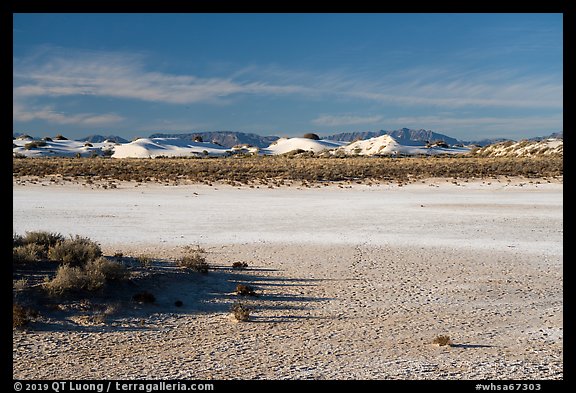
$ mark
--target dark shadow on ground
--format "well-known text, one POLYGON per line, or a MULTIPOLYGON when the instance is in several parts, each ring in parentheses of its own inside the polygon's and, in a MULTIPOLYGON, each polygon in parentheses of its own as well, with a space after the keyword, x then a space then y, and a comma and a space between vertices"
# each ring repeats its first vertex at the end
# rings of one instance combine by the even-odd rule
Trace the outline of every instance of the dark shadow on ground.
POLYGON ((491 348, 495 347, 494 345, 474 344, 451 344, 450 346, 454 348, 461 348, 465 349, 478 348, 491 348))
POLYGON ((126 280, 108 282, 104 288, 91 292, 84 291, 50 297, 43 288, 38 277, 53 276, 58 265, 53 263, 38 267, 14 268, 13 277, 19 279, 36 274, 33 287, 24 291, 14 292, 14 301, 38 311, 40 316, 26 328, 38 331, 79 331, 90 332, 160 330, 162 318, 207 313, 229 313, 232 305, 239 302, 247 304, 255 310, 250 320, 256 322, 292 322, 311 317, 296 315, 295 311, 310 308, 315 303, 331 299, 305 296, 305 287, 315 286, 324 280, 306 278, 284 277, 279 270, 250 267, 240 270, 222 266, 211 267, 207 274, 180 268, 172 261, 154 259, 143 262, 134 258, 125 257, 114 259, 126 265, 135 277, 126 280), (236 294, 236 286, 240 283, 252 286, 257 296, 243 296, 236 294), (153 303, 140 303, 133 300, 133 295, 145 292, 152 294, 155 299, 153 303), (257 315, 266 309, 274 312, 273 316, 257 315))

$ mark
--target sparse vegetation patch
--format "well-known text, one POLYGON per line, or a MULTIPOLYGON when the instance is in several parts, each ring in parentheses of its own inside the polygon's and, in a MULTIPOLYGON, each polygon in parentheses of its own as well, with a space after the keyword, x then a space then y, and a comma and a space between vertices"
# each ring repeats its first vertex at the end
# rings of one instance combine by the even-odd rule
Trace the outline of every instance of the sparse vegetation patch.
POLYGON ((188 246, 184 250, 188 253, 178 260, 178 266, 197 272, 203 273, 207 273, 209 269, 209 265, 206 261, 204 254, 205 250, 199 247, 195 248, 188 246))
POLYGON ((59 242, 54 246, 49 249, 48 257, 53 260, 58 261, 64 264, 72 266, 80 266, 84 265, 89 261, 97 259, 102 255, 102 251, 99 245, 87 238, 77 235, 59 242))
POLYGON ((241 284, 237 284, 236 289, 236 294, 244 296, 256 296, 256 293, 252 287, 248 285, 241 284))
POLYGON ((307 182, 374 181, 402 181, 435 177, 460 178, 509 176, 542 177, 563 175, 563 156, 501 157, 487 157, 479 155, 415 157, 341 157, 337 155, 323 158, 310 153, 300 156, 264 156, 246 157, 242 159, 228 158, 195 159, 185 158, 92 160, 88 159, 58 158, 36 158, 28 160, 13 160, 13 178, 36 176, 40 178, 57 175, 66 176, 69 180, 84 181, 92 180, 97 176, 99 181, 171 182, 177 184, 184 182, 211 184, 218 182, 238 184, 256 184, 283 181, 307 182))
POLYGON ((454 344, 448 335, 439 335, 433 339, 432 343, 441 346, 451 346, 454 344))
POLYGON ((247 268, 248 266, 249 265, 245 262, 235 262, 232 264, 232 268, 235 269, 242 270, 247 268))
POLYGON ((38 317, 37 311, 27 307, 25 307, 17 303, 13 303, 13 328, 19 329, 27 326, 33 319, 38 317))
MULTIPOLYGON (((14 328, 21 328, 34 321, 36 313, 21 305, 36 303, 41 305, 43 311, 58 314, 48 316, 81 326, 101 325, 107 323, 108 317, 130 300, 134 303, 145 304, 156 303, 156 296, 144 287, 161 270, 163 274, 172 269, 152 269, 152 257, 138 258, 125 257, 119 250, 108 256, 103 256, 100 247, 96 242, 78 235, 67 238, 59 234, 45 231, 29 232, 24 235, 13 234, 13 302, 14 328), (127 298, 109 295, 133 286, 136 281, 141 290, 129 293, 127 298), (143 259, 140 263, 134 263, 134 260, 143 259), (128 281, 127 286, 121 283, 128 281)), ((184 256, 175 261, 166 261, 196 272, 207 272, 209 268, 205 255, 207 251, 199 246, 185 246, 184 256)), ((239 302, 231 311, 239 322, 249 320, 251 308, 239 302)), ((258 296, 253 288, 244 284, 238 284, 236 288, 237 294, 243 296, 258 296)), ((179 308, 184 306, 182 299, 175 299, 173 305, 179 308)), ((235 263, 233 268, 245 268, 249 265, 244 262, 235 263)))
POLYGON ((99 289, 103 287, 107 281, 114 280, 120 280, 127 277, 127 271, 124 266, 116 262, 110 261, 104 258, 100 258, 88 262, 83 266, 73 266, 66 264, 58 267, 55 277, 47 282, 43 285, 50 294, 57 295, 72 291, 80 291, 84 290, 91 291, 99 289))
POLYGON ((236 303, 231 306, 231 311, 235 319, 240 322, 244 322, 249 321, 252 309, 246 305, 242 303, 236 303))

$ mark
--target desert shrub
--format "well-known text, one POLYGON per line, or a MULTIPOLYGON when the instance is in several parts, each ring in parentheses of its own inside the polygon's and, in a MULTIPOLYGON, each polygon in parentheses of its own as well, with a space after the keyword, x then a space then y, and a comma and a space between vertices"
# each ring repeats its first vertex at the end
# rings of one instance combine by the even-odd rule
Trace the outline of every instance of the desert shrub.
POLYGON ((48 258, 48 252, 50 247, 56 244, 63 239, 61 234, 44 231, 34 231, 30 232, 27 232, 25 236, 13 235, 13 263, 32 262, 42 260, 48 258))
POLYGON ((96 243, 87 238, 77 235, 69 239, 65 239, 49 249, 48 254, 49 258, 71 266, 80 266, 84 265, 89 261, 99 258, 102 254, 100 246, 96 243))
POLYGON ((38 261, 44 259, 46 256, 44 249, 41 245, 30 243, 24 245, 13 247, 13 263, 28 263, 38 261))
POLYGON ((139 303, 154 303, 156 300, 155 296, 149 292, 145 291, 141 292, 140 292, 133 295, 132 300, 139 303))
POLYGON ((21 235, 14 233, 13 234, 13 247, 16 247, 24 245, 23 237, 21 235))
POLYGON ((437 344, 440 346, 451 346, 453 343, 449 336, 445 335, 440 335, 436 337, 435 337, 432 342, 433 344, 437 344))
POLYGON ((29 283, 28 279, 26 278, 20 278, 22 279, 14 280, 13 281, 13 290, 18 291, 22 291, 26 289, 28 287, 29 283))
POLYGON ((52 294, 58 295, 66 292, 73 291, 87 290, 90 291, 98 289, 105 285, 106 278, 104 273, 96 269, 86 270, 79 266, 61 265, 58 269, 54 278, 44 284, 45 289, 52 294))
POLYGON ((101 309, 89 318, 89 320, 93 323, 99 324, 103 324, 106 323, 107 319, 112 315, 118 311, 120 307, 118 304, 110 304, 112 305, 107 305, 105 308, 101 309))
POLYGON ((249 265, 245 262, 235 262, 232 264, 232 268, 234 269, 238 269, 241 270, 247 268, 248 266, 249 265))
POLYGON ((125 266, 117 262, 111 261, 103 257, 99 257, 98 259, 91 261, 87 262, 84 269, 89 276, 103 274, 106 280, 120 280, 124 279, 128 276, 128 272, 125 266))
POLYGON ((247 306, 242 303, 236 303, 231 307, 231 311, 236 320, 242 322, 248 321, 250 317, 251 308, 247 306))
POLYGON ((25 307, 17 303, 13 303, 13 328, 22 328, 28 325, 34 318, 38 317, 38 312, 30 308, 25 307))
POLYGON ((320 140, 320 138, 317 134, 313 133, 307 133, 303 135, 303 139, 304 138, 315 140, 320 140))
POLYGON ((189 253, 199 253, 203 254, 206 253, 206 250, 198 245, 187 245, 183 247, 184 252, 189 253))
POLYGON ((135 259, 143 266, 143 267, 148 268, 152 266, 152 257, 148 255, 144 254, 140 255, 135 259))
POLYGON ((48 252, 49 248, 54 246, 61 241, 65 240, 64 236, 59 233, 44 231, 32 231, 30 232, 26 232, 25 236, 22 237, 21 240, 23 244, 34 244, 42 246, 46 253, 48 252))
POLYGON ((193 271, 204 273, 208 273, 209 266, 204 255, 205 251, 203 248, 198 247, 194 249, 190 246, 186 246, 185 250, 188 254, 184 256, 178 261, 178 266, 189 269, 193 271))
POLYGON ((254 290, 251 286, 242 284, 237 284, 236 288, 236 292, 238 295, 247 296, 256 296, 256 294, 254 290))
POLYGON ((125 279, 128 275, 127 270, 122 264, 112 261, 110 261, 103 257, 87 261, 83 266, 73 266, 66 264, 61 266, 57 269, 55 277, 44 284, 45 289, 52 294, 61 294, 65 292, 85 290, 91 291, 103 287, 107 281, 125 279))
POLYGON ((18 304, 13 304, 13 328, 21 328, 27 325, 30 321, 24 307, 18 304))

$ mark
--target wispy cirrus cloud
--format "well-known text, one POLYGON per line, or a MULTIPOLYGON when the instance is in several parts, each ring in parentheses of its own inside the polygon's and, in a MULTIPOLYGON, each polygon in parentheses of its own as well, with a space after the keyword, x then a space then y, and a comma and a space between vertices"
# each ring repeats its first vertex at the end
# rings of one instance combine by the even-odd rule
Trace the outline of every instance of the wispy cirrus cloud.
POLYGON ((214 102, 221 98, 239 94, 287 94, 302 93, 306 91, 306 87, 290 85, 276 85, 261 81, 240 82, 227 78, 204 78, 191 75, 177 75, 145 70, 141 60, 134 56, 129 56, 109 54, 99 55, 89 53, 80 58, 77 56, 49 59, 44 64, 32 67, 27 67, 14 72, 14 78, 17 83, 13 91, 14 97, 22 98, 43 96, 52 97, 87 95, 127 99, 174 104, 189 104, 203 102, 214 102))
POLYGON ((62 112, 56 111, 53 106, 35 107, 24 106, 24 105, 13 103, 13 120, 25 122, 35 120, 42 120, 53 124, 68 125, 95 126, 104 126, 119 123, 125 119, 121 116, 113 113, 103 114, 84 113, 68 114, 62 112))
POLYGON ((511 70, 468 70, 464 71, 449 66, 442 68, 425 68, 416 66, 413 68, 377 79, 368 78, 358 81, 354 87, 347 86, 347 95, 378 103, 414 106, 425 106, 441 108, 462 108, 466 107, 481 108, 563 108, 563 86, 561 78, 548 75, 537 75, 525 76, 522 72, 511 70))
POLYGON ((355 73, 348 70, 328 71, 321 74, 311 71, 281 69, 277 67, 253 66, 231 70, 230 76, 214 77, 174 74, 147 70, 144 57, 138 55, 121 53, 81 52, 62 54, 57 50, 55 55, 38 59, 34 63, 15 66, 13 95, 19 98, 77 96, 88 95, 173 104, 217 103, 234 96, 245 95, 282 95, 286 96, 327 97, 335 99, 360 99, 387 104, 457 108, 469 106, 483 107, 538 108, 562 107, 563 89, 562 81, 546 76, 521 77, 510 70, 459 70, 455 67, 436 68, 417 66, 398 72, 380 75, 372 73, 355 73))
MULTIPOLYGON (((41 120, 51 124, 94 126, 119 124, 129 117, 122 112, 123 105, 118 105, 118 113, 93 113, 96 109, 79 109, 78 113, 58 111, 59 99, 70 97, 80 102, 83 97, 138 101, 168 105, 192 105, 196 104, 229 105, 256 97, 285 97, 309 103, 311 108, 317 103, 328 104, 322 108, 327 111, 310 121, 312 125, 330 127, 349 126, 390 124, 394 119, 374 114, 362 115, 358 113, 382 113, 407 112, 406 108, 425 109, 427 114, 436 111, 477 112, 470 120, 466 115, 455 116, 451 119, 429 116, 395 118, 401 125, 420 124, 424 127, 465 127, 474 121, 487 127, 509 127, 527 123, 519 114, 534 110, 561 113, 563 104, 562 75, 526 74, 520 70, 468 68, 459 69, 457 65, 438 67, 417 65, 388 73, 365 70, 332 69, 323 71, 286 69, 261 65, 234 65, 220 76, 211 76, 153 71, 147 57, 139 54, 50 49, 38 55, 14 60, 13 113, 15 121, 41 120), (499 118, 486 109, 505 109, 507 118, 499 118), (349 107, 344 113, 325 108, 330 105, 341 108, 343 103, 349 107)), ((190 122, 200 122, 210 128, 211 119, 194 119, 190 122)), ((151 125, 149 121, 138 125, 142 130, 151 125)), ((188 119, 184 118, 177 124, 187 124, 188 119)), ((533 124, 546 122, 533 118, 533 124)))

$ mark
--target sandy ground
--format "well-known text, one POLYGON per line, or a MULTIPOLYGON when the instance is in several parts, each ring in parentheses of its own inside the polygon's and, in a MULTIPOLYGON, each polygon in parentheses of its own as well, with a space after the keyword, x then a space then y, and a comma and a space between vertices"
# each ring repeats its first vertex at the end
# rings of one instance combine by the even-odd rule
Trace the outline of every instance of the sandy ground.
POLYGON ((408 185, 356 186, 344 189, 334 186, 317 189, 260 189, 196 186, 124 185, 115 190, 91 189, 80 186, 13 185, 14 233, 40 229, 87 236, 100 242, 107 255, 121 250, 126 255, 151 254, 167 260, 181 254, 183 245, 199 244, 206 249, 208 262, 215 268, 207 274, 185 275, 170 269, 170 262, 157 261, 167 272, 145 283, 157 296, 156 304, 144 305, 111 315, 107 324, 62 323, 50 320, 26 331, 13 331, 13 378, 226 379, 563 379, 563 204, 561 183, 495 180, 458 182, 434 179, 408 185), (260 296, 244 300, 253 307, 250 322, 233 322, 228 309, 239 297, 232 293, 237 282, 251 284, 260 296), (449 334, 455 345, 440 347, 430 342, 440 334, 449 334), (249 263, 246 271, 233 271, 230 267, 235 260, 249 263), (174 307, 175 300, 182 300, 184 307, 174 307))

